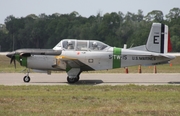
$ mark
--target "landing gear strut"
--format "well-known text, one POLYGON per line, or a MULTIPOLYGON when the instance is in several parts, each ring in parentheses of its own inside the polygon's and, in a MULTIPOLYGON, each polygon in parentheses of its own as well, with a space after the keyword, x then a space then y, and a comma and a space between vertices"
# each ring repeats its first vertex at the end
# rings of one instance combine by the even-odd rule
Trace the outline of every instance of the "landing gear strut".
POLYGON ((29 70, 28 68, 27 74, 28 75, 24 76, 23 81, 27 83, 30 82, 29 71, 29 70))

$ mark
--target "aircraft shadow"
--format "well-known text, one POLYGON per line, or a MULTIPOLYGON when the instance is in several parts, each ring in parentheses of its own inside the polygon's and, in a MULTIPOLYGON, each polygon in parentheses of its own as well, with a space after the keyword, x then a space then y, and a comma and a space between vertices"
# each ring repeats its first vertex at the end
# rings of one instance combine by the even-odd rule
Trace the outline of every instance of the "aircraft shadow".
POLYGON ((76 85, 94 85, 103 83, 103 81, 101 80, 79 80, 79 81, 73 84, 69 84, 68 82, 31 82, 29 83, 40 84, 63 84, 76 85))
POLYGON ((170 82, 104 82, 101 80, 79 80, 79 81, 73 84, 69 84, 68 82, 31 82, 29 83, 40 84, 48 84, 46 85, 51 84, 56 84, 54 85, 58 84, 56 85, 60 84, 64 84, 75 85, 93 85, 104 84, 102 83, 107 84, 121 84, 119 85, 124 84, 152 84, 150 85, 157 84, 175 84, 180 85, 180 82, 172 82, 174 81, 170 82))
POLYGON ((86 84, 89 85, 94 85, 104 83, 102 80, 80 80, 76 83, 74 84, 79 85, 86 84))

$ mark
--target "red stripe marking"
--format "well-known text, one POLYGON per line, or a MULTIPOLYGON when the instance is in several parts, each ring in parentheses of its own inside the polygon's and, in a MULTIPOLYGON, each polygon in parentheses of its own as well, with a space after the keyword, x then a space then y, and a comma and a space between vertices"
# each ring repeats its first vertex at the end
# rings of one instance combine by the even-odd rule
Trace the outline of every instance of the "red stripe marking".
POLYGON ((170 39, 170 32, 168 32, 168 52, 171 52, 172 50, 172 45, 170 39))

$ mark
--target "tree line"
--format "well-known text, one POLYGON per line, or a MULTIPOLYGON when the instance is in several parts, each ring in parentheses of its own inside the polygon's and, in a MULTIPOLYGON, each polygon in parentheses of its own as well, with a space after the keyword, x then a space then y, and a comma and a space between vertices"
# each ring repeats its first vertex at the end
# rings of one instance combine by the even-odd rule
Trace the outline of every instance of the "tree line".
POLYGON ((124 43, 129 47, 141 45, 146 43, 151 26, 153 22, 163 23, 169 26, 169 28, 171 35, 171 40, 173 48, 173 52, 180 52, 180 8, 171 8, 168 14, 164 15, 162 11, 158 10, 154 10, 150 12, 146 15, 143 15, 143 11, 139 9, 137 13, 126 12, 128 13, 124 14, 121 11, 117 12, 107 13, 103 15, 99 12, 96 16, 92 15, 89 17, 82 17, 79 13, 75 11, 69 14, 63 14, 55 13, 51 15, 41 14, 38 16, 31 14, 25 17, 17 18, 12 15, 8 16, 5 20, 5 24, 0 24, 0 45, 1 51, 10 51, 15 50, 21 48, 52 48, 60 41, 67 38, 70 39, 98 40, 110 45, 110 46, 123 47, 124 43))

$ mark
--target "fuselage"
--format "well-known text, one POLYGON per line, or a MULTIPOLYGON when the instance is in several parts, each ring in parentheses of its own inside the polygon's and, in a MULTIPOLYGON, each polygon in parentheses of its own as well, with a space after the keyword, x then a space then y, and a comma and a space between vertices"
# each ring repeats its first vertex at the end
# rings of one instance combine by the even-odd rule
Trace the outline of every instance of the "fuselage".
POLYGON ((158 56, 151 56, 155 53, 141 51, 131 50, 119 48, 115 48, 111 47, 106 51, 62 51, 62 54, 58 56, 42 55, 34 55, 30 57, 25 57, 21 59, 23 63, 21 64, 29 68, 43 70, 66 70, 67 66, 66 66, 65 62, 60 60, 58 62, 58 57, 62 57, 62 56, 69 59, 69 60, 74 59, 78 60, 84 64, 90 67, 91 68, 86 68, 81 70, 83 71, 92 70, 104 70, 118 68, 126 67, 136 65, 154 65, 160 63, 165 63, 174 58, 170 56, 170 57, 159 56, 156 54, 154 54, 158 56), (56 65, 56 64, 59 66, 54 68, 53 65, 56 65))

